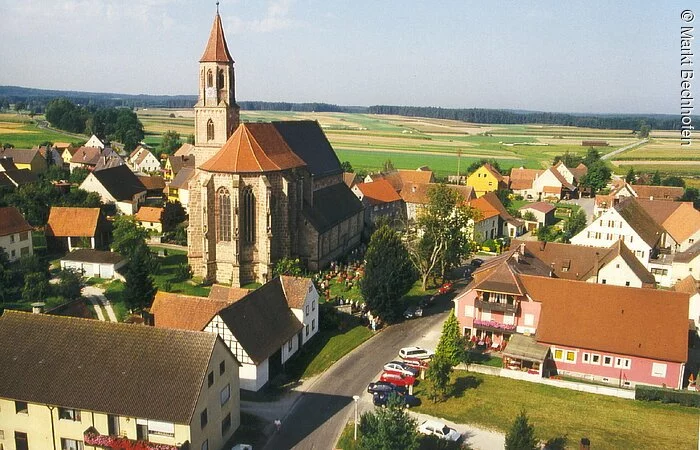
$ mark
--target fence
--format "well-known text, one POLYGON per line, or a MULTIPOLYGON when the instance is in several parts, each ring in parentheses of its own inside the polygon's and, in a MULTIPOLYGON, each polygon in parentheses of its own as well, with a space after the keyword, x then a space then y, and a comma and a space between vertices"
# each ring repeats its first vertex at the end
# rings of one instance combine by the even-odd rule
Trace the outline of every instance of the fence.
MULTIPOLYGON (((509 378, 519 380, 533 382, 552 386, 590 393, 628 399, 635 399, 635 391, 630 389, 624 389, 576 382, 543 378, 541 376, 519 371, 475 364, 471 364, 468 368, 469 371, 484 374, 509 378)), ((462 370, 468 370, 464 364, 457 367, 462 370)))

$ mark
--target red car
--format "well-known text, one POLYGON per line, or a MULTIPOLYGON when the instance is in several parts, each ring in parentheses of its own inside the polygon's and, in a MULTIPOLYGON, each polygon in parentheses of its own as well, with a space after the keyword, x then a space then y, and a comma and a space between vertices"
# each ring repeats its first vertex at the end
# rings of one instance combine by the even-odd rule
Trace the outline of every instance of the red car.
POLYGON ((388 372, 384 372, 380 377, 380 381, 391 383, 393 386, 407 387, 411 385, 414 385, 416 380, 415 377, 409 376, 404 376, 398 373, 388 372))
POLYGON ((438 293, 441 294, 445 294, 451 291, 453 286, 451 282, 446 282, 438 289, 438 293))

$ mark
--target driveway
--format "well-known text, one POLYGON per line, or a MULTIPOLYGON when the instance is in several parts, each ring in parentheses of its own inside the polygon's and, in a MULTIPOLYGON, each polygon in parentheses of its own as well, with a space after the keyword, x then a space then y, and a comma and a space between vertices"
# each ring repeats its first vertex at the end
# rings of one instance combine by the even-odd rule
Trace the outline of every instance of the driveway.
POLYGON ((117 322, 116 316, 109 300, 104 295, 104 290, 95 286, 85 286, 82 290, 82 295, 88 299, 94 306, 99 320, 105 321, 105 318, 101 308, 104 308, 108 321, 117 322))
POLYGON ((562 203, 568 203, 575 204, 579 206, 583 209, 586 214, 587 220, 587 224, 589 224, 593 221, 593 217, 595 200, 594 198, 577 198, 579 199, 567 200, 562 203))

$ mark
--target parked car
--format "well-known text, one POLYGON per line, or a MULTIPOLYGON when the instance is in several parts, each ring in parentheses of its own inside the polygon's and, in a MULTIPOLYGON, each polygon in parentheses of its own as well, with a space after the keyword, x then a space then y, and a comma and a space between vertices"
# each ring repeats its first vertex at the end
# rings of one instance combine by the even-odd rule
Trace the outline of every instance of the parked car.
POLYGON ((461 434, 454 429, 446 426, 444 423, 437 421, 429 420, 424 422, 418 427, 418 431, 423 434, 436 436, 441 439, 457 442, 462 438, 461 434))
POLYGON ((419 374, 420 370, 412 367, 407 366, 401 362, 392 361, 384 365, 384 372, 395 372, 404 375, 416 377, 419 374))
POLYGON ((445 294, 451 291, 453 286, 451 282, 446 282, 438 289, 438 293, 442 295, 443 294, 445 294))
POLYGON ((419 306, 422 310, 423 309, 431 307, 435 303, 436 297, 435 295, 427 295, 423 297, 422 297, 419 302, 419 306))
POLYGON ((403 359, 430 359, 434 356, 434 352, 418 347, 406 347, 399 350, 399 356, 403 359))
POLYGON ((417 317, 422 317, 423 313, 423 312, 422 308, 414 306, 409 306, 404 313, 404 318, 409 319, 411 319, 417 317))
POLYGON ((471 265, 475 267, 480 267, 484 262, 485 261, 479 258, 475 258, 471 260, 471 265))
POLYGON ((464 272, 464 278, 471 278, 473 271, 474 273, 475 267, 473 266, 466 266, 464 272))
POLYGON ((407 359, 402 361, 402 363, 405 367, 409 367, 417 369, 419 371, 422 369, 428 370, 426 369, 429 367, 428 360, 407 359))
POLYGON ((385 393, 375 393, 373 396, 373 404, 376 406, 380 406, 384 407, 388 404, 390 396, 395 395, 399 402, 407 408, 418 406, 421 404, 420 399, 412 395, 407 394, 385 393))
POLYGON ((388 393, 395 392, 401 394, 405 394, 408 390, 402 386, 397 386, 392 384, 388 382, 380 381, 375 382, 369 383, 367 390, 368 393, 388 393))
POLYGON ((416 380, 414 376, 405 376, 398 373, 392 372, 383 372, 380 377, 380 381, 388 382, 396 386, 407 387, 415 384, 416 380))

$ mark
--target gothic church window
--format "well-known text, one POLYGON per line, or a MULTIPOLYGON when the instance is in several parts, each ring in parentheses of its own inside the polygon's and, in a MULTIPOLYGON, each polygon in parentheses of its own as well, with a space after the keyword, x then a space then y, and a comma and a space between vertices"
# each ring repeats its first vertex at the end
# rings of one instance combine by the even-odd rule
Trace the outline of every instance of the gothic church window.
POLYGON ((224 188, 220 188, 217 192, 216 205, 216 231, 217 241, 231 241, 231 198, 228 190, 224 188))
POLYGON ((214 139, 215 135, 214 134, 214 124, 213 122, 210 118, 207 123, 207 141, 215 140, 214 139))
POLYGON ((207 73, 207 87, 213 87, 213 74, 210 68, 207 73))
POLYGON ((219 69, 218 72, 217 85, 217 89, 223 89, 224 87, 224 73, 223 69, 219 69))
POLYGON ((255 197, 251 187, 246 187, 243 192, 243 200, 242 204, 243 214, 242 222, 243 226, 243 235, 247 243, 251 244, 255 242, 255 223, 256 219, 255 204, 255 197))

